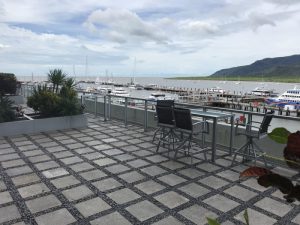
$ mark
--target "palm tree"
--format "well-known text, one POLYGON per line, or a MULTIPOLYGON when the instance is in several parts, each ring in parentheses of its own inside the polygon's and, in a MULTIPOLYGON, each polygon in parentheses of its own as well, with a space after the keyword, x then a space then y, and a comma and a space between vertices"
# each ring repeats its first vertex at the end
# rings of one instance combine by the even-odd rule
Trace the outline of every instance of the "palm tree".
POLYGON ((67 75, 60 69, 53 69, 55 70, 50 70, 48 74, 48 81, 52 83, 53 87, 52 88, 53 92, 57 93, 58 91, 59 86, 63 84, 67 75))
POLYGON ((70 77, 67 78, 66 77, 63 83, 62 87, 60 91, 60 95, 64 97, 73 97, 77 95, 75 90, 74 89, 76 85, 74 78, 70 77))
POLYGON ((69 77, 65 79, 64 82, 64 86, 68 87, 69 88, 75 88, 76 85, 75 80, 74 78, 70 77, 69 77))

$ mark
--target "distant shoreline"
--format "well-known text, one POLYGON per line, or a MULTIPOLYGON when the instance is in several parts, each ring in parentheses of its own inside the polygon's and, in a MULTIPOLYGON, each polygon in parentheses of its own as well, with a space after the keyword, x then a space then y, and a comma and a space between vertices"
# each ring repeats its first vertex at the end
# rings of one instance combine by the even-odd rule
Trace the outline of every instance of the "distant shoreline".
POLYGON ((298 77, 264 77, 263 79, 260 77, 243 77, 245 76, 239 77, 225 77, 227 78, 222 77, 218 77, 202 76, 193 76, 191 77, 176 77, 166 78, 164 79, 179 80, 206 80, 225 81, 241 81, 266 82, 270 82, 289 83, 300 83, 300 76, 298 77))

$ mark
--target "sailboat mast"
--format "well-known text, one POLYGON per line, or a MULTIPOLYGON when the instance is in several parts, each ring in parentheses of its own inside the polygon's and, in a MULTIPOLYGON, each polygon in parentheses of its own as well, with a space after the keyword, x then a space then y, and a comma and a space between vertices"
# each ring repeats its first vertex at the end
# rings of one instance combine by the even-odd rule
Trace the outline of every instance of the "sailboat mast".
POLYGON ((136 66, 136 57, 134 57, 134 64, 133 71, 132 75, 131 84, 135 84, 135 80, 136 66))
POLYGON ((85 76, 89 75, 88 74, 88 57, 86 54, 85 67, 85 76))
POLYGON ((75 80, 76 78, 75 65, 73 63, 73 76, 75 80))

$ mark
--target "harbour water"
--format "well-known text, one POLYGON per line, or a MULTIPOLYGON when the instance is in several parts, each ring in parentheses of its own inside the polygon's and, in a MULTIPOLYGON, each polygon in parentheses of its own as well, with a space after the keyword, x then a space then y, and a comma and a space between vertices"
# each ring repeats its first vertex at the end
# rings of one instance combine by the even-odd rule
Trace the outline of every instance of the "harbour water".
MULTIPOLYGON (((238 93, 249 93, 257 87, 263 87, 267 89, 273 89, 277 92, 281 94, 288 89, 294 88, 296 86, 300 87, 300 83, 286 83, 266 82, 262 82, 264 81, 259 82, 241 81, 238 85, 236 81, 223 81, 201 80, 196 81, 192 80, 178 80, 168 79, 161 77, 135 77, 134 79, 136 83, 143 85, 151 84, 155 84, 161 86, 165 86, 177 88, 207 89, 215 87, 219 87, 222 89, 238 93)), ((113 77, 113 82, 120 84, 125 84, 130 83, 133 77, 113 77)), ((86 81, 95 82, 98 77, 92 76, 87 77, 83 76, 81 77, 76 77, 77 82, 78 81, 82 80, 86 81)), ((47 76, 33 76, 33 81, 44 81, 47 80, 47 76)), ((18 79, 22 81, 32 81, 32 78, 31 76, 19 76, 18 79)), ((99 81, 107 81, 107 77, 99 77, 99 81)))

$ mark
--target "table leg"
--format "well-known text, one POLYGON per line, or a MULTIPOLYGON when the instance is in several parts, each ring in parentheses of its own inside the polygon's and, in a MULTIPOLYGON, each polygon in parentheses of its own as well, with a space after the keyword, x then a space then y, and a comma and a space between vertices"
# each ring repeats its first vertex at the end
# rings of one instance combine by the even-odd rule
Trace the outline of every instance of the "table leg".
POLYGON ((213 126, 212 141, 212 154, 211 161, 214 162, 215 162, 216 146, 216 132, 217 120, 215 117, 213 120, 213 126))
POLYGON ((234 123, 234 117, 232 114, 230 118, 231 120, 231 126, 230 137, 230 141, 229 154, 232 155, 232 151, 233 139, 234 123))

